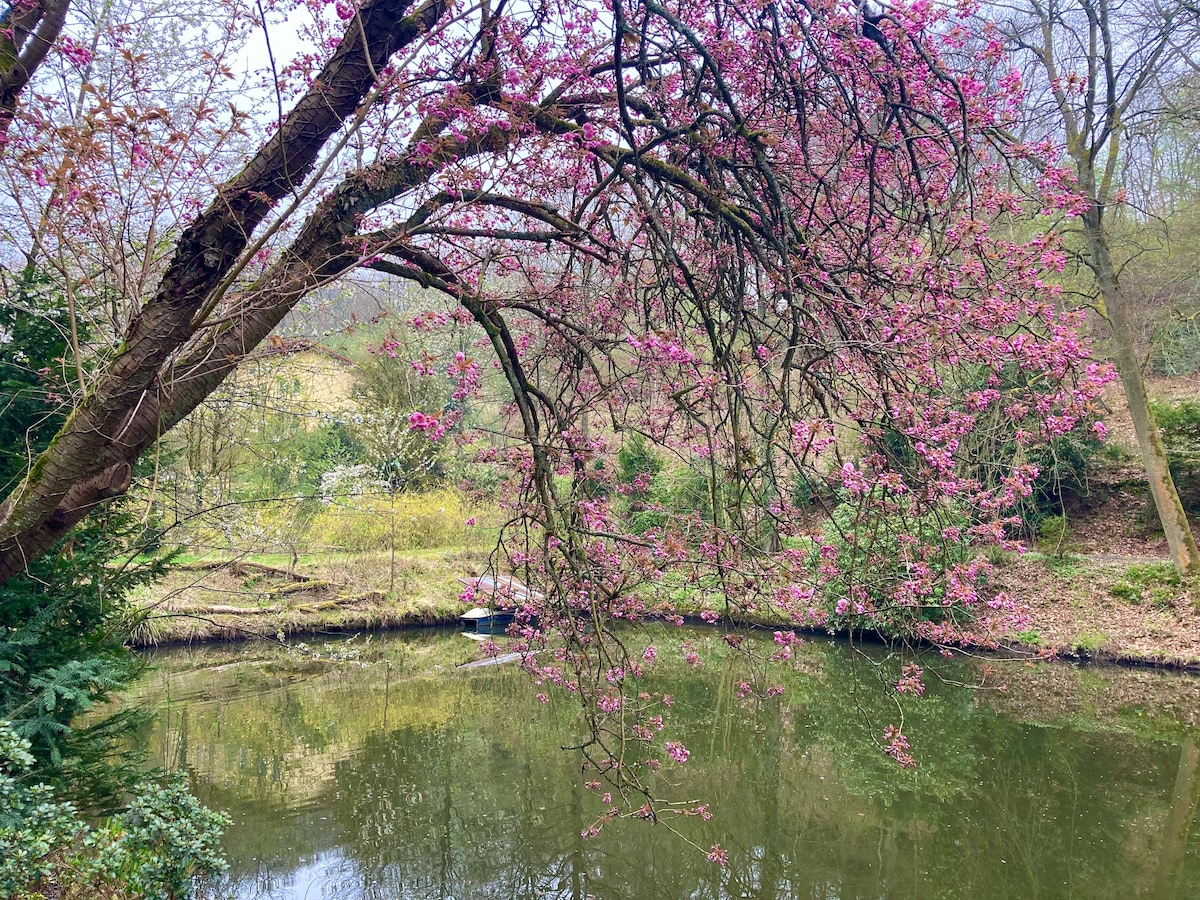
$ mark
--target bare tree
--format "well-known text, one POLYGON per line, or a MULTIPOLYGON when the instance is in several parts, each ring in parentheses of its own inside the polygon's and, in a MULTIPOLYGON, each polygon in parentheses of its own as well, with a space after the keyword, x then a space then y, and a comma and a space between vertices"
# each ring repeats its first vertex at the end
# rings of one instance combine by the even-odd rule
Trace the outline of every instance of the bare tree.
MULTIPOLYGON (((1119 372, 1136 433, 1150 490, 1169 545, 1172 561, 1181 573, 1200 573, 1200 556, 1170 473, 1165 450, 1149 404, 1134 314, 1139 299, 1122 287, 1120 262, 1113 250, 1113 207, 1126 199, 1119 180, 1130 137, 1149 124, 1169 105, 1164 93, 1171 72, 1195 64, 1194 51, 1200 18, 1191 4, 1131 0, 1022 0, 1016 3, 988 4, 985 14, 1000 17, 999 28, 1022 64, 1027 96, 1022 118, 1023 134, 1011 136, 1014 143, 1029 144, 1048 139, 1060 145, 1084 202, 1074 211, 1084 243, 1084 258, 1094 278, 1099 310, 1111 326, 1113 357, 1119 372)), ((1042 178, 1059 174, 1051 167, 1040 166, 1042 178)))

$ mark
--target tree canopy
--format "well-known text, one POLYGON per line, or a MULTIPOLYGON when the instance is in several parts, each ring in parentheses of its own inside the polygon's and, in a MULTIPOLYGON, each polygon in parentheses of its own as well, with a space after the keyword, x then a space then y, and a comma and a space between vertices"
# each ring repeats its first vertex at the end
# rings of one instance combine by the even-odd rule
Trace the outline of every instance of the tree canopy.
MULTIPOLYGON (((531 586, 524 637, 531 648, 559 636, 551 662, 529 662, 537 678, 579 692, 593 728, 595 765, 615 772, 632 716, 654 713, 637 699, 636 676, 651 660, 629 657, 608 625, 665 609, 654 587, 674 577, 722 596, 726 614, 807 625, 846 621, 969 643, 1016 605, 979 589, 986 562, 963 548, 1011 541, 1014 506, 1034 488, 1031 447, 1093 425, 1096 396, 1107 378, 1059 301, 1065 255, 1055 235, 1013 224, 1032 213, 1080 208, 1073 178, 1040 150, 1004 142, 1022 95, 999 41, 976 34, 956 9, 921 1, 878 8, 824 0, 611 3, 408 0, 296 4, 281 11, 308 20, 305 52, 271 74, 265 94, 234 97, 236 47, 258 14, 227 7, 184 9, 169 24, 141 1, 68 20, 71 33, 24 94, 4 149, 7 265, 15 272, 49 271, 69 304, 64 367, 78 370, 74 411, 0 506, 0 582, 22 571, 103 501, 128 489, 134 462, 221 383, 310 292, 364 269, 444 296, 444 307, 417 315, 414 330, 459 329, 476 341, 472 351, 430 364, 467 401, 494 368, 507 386, 507 439, 487 451, 509 474, 510 524, 499 541, 507 563, 531 586), (637 442, 692 474, 700 501, 655 521, 634 516, 639 474, 622 481, 620 456, 637 442), (1011 157, 1038 158, 1043 174, 1033 199, 1004 178, 1011 157), (804 514, 814 499, 836 509, 823 527, 804 514), (153 45, 168 38, 199 51, 165 56, 153 45), (81 344, 79 324, 101 338, 81 344)), ((411 415, 410 428, 442 440, 462 406, 411 415)), ((906 763, 904 735, 890 731, 887 751, 906 763)))

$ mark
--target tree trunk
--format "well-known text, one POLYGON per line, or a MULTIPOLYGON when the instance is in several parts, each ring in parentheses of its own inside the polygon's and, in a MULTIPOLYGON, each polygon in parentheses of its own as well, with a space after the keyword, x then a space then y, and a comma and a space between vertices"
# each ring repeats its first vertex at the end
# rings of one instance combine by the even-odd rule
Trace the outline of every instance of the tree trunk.
MULTIPOLYGON (((127 468, 157 437, 202 400, 264 336, 248 342, 242 340, 255 324, 270 321, 267 331, 291 308, 260 301, 229 327, 209 330, 213 344, 234 342, 233 356, 207 360, 204 384, 181 384, 178 375, 190 358, 187 352, 202 322, 197 320, 274 204, 303 182, 328 140, 358 108, 371 89, 376 74, 396 50, 417 40, 440 20, 446 9, 445 0, 428 0, 410 12, 410 0, 369 0, 360 10, 336 52, 272 138, 266 142, 238 175, 220 187, 211 203, 182 234, 159 287, 130 326, 123 349, 34 465, 24 483, 0 505, 0 585, 43 553, 100 502, 128 488, 127 468)), ((300 237, 329 235, 312 221, 300 237)), ((292 305, 303 294, 289 295, 292 305)))
POLYGON ((0 153, 7 143, 7 133, 15 115, 20 95, 44 60, 65 24, 70 0, 43 0, 30 5, 12 4, 0 19, 0 153))
POLYGON ((1085 234, 1092 268, 1112 331, 1114 347, 1113 355, 1123 386, 1142 457, 1151 494, 1168 542, 1172 562, 1181 575, 1200 573, 1200 556, 1170 472, 1164 446, 1149 403, 1144 376, 1133 329, 1128 316, 1128 298, 1123 294, 1101 225, 1099 212, 1094 208, 1083 215, 1085 234))

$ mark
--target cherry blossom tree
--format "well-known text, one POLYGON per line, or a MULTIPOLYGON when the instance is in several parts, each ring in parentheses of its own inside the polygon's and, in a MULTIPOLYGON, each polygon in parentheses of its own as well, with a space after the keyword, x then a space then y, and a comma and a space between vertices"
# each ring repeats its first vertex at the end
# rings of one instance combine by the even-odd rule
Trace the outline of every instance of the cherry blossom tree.
MULTIPOLYGON (((995 77, 999 56, 972 57, 969 28, 950 8, 920 1, 876 13, 832 0, 697 4, 643 0, 596 4, 383 0, 313 5, 310 52, 285 67, 274 82, 290 111, 261 127, 238 119, 200 131, 219 147, 260 143, 207 197, 199 179, 169 196, 180 217, 155 276, 119 298, 133 311, 120 344, 93 376, 68 423, 0 507, 0 580, 49 548, 95 505, 128 489, 132 463, 203 400, 310 291, 363 268, 443 294, 445 310, 421 313, 412 327, 462 329, 478 346, 443 363, 458 402, 471 399, 492 367, 507 387, 508 442, 487 452, 512 476, 504 498, 511 515, 498 549, 533 592, 517 592, 526 664, 538 681, 576 694, 590 724, 589 761, 626 791, 612 814, 660 815, 640 774, 687 761, 689 750, 660 731, 665 699, 639 687, 657 651, 633 648, 613 625, 652 614, 678 618, 657 587, 675 578, 713 621, 770 620, 781 626, 771 653, 786 660, 801 627, 881 627, 939 642, 973 642, 1019 613, 1010 598, 982 593, 980 545, 1009 542, 1014 507, 1038 474, 1024 459, 1030 446, 1090 424, 1106 369, 1091 362, 1047 275, 1065 259, 1053 235, 1018 242, 1001 225, 1023 211, 1023 198, 1006 189, 992 133, 1012 122, 1019 86, 995 77), (635 525, 626 498, 644 489, 644 475, 618 480, 618 452, 633 437, 697 475, 704 502, 645 528, 635 525), (836 508, 815 526, 801 498, 816 495, 836 508), (980 461, 981 446, 1008 448, 980 461)), ((50 186, 47 204, 104 204, 115 176, 106 170, 72 197, 50 186)), ((451 439, 457 405, 413 414, 408 424, 432 439, 451 439)), ((1069 185, 1046 181, 1043 203, 1067 209, 1080 202, 1069 185)), ((882 747, 902 765, 913 761, 897 725, 882 733, 882 747)), ((913 666, 894 689, 919 695, 921 671, 913 666)), ((744 689, 769 697, 778 691, 767 682, 744 689)))
MULTIPOLYGON (((0 136, 6 135, 13 118, 21 94, 41 65, 60 36, 70 4, 70 0, 34 0, 34 2, 17 2, 9 4, 0 17, 0 136)), ((79 48, 70 44, 64 47, 65 52, 78 52, 79 48)))

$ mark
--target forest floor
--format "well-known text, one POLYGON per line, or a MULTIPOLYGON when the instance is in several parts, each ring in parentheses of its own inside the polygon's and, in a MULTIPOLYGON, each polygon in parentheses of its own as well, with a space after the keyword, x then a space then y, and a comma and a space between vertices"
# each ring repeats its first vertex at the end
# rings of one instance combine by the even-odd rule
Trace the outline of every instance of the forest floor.
POLYGON ((184 558, 157 586, 143 590, 137 600, 147 613, 144 624, 134 633, 134 643, 142 646, 219 640, 276 639, 292 635, 313 635, 453 623, 464 608, 459 598, 464 586, 459 579, 487 571, 488 555, 482 551, 454 548, 419 552, 340 553, 330 552, 307 554, 297 559, 282 555, 258 555, 239 558, 184 558))
MULTIPOLYGON (((1064 511, 1070 525, 1060 545, 1021 555, 1005 554, 994 559, 993 582, 1027 607, 1031 625, 1019 634, 1004 635, 1008 640, 1049 649, 1059 654, 1116 661, 1172 665, 1200 669, 1200 579, 1181 579, 1175 574, 1138 459, 1136 439, 1118 383, 1112 384, 1105 398, 1110 410, 1104 419, 1109 431, 1108 443, 1085 494, 1064 511)), ((1148 384, 1152 396, 1159 400, 1192 400, 1200 395, 1200 377, 1156 378, 1148 384)), ((1200 534, 1200 522, 1192 521, 1193 533, 1200 534)))
MULTIPOLYGON (((488 571, 488 555, 480 550, 456 549, 398 554, 318 554, 295 561, 285 557, 264 556, 237 560, 186 560, 142 599, 149 616, 135 638, 141 644, 270 638, 453 623, 463 610, 461 579, 488 571)), ((1003 643, 1064 656, 1200 668, 1200 580, 1177 578, 1170 564, 1164 539, 1153 533, 1145 494, 1125 485, 1074 518, 1065 540, 1056 550, 993 554, 992 586, 1019 599, 1028 609, 1030 624, 1021 632, 998 635, 1003 643)))
POLYGON ((1146 496, 1123 489, 1088 516, 1073 521, 1068 539, 1058 552, 1032 552, 994 556, 991 582, 1026 606, 1030 625, 1020 633, 1001 635, 1004 640, 1053 651, 1058 655, 1200 668, 1200 579, 1179 579, 1170 561, 1164 538, 1148 532, 1146 496))
MULTIPOLYGON (((458 598, 464 587, 459 579, 487 572, 488 554, 473 549, 397 554, 393 579, 390 554, 322 554, 295 563, 282 557, 186 562, 143 599, 149 616, 135 638, 141 644, 273 638, 454 623, 465 607, 458 598)), ((1022 632, 997 635, 1003 643, 1063 656, 1164 665, 1200 669, 1200 580, 1179 580, 1170 565, 1163 540, 1128 518, 1129 509, 1145 506, 1145 500, 1125 490, 1075 525, 1060 552, 1005 553, 993 556, 992 585, 1019 599, 1028 609, 1030 624, 1022 632)))

